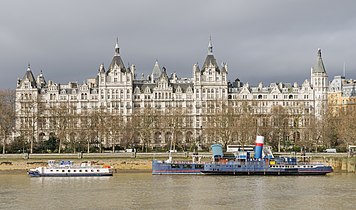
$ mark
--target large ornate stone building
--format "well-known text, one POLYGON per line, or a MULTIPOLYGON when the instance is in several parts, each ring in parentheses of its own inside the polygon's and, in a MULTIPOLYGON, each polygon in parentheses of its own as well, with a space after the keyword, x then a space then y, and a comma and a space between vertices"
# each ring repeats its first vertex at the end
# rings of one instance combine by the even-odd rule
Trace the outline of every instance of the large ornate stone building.
MULTIPOLYGON (((67 84, 59 84, 50 80, 46 81, 42 72, 35 78, 29 65, 23 78, 17 82, 16 95, 16 127, 17 135, 28 136, 34 135, 34 142, 38 139, 45 139, 52 134, 58 135, 56 127, 60 126, 61 122, 53 123, 51 108, 64 104, 68 105, 73 113, 89 113, 94 110, 103 109, 108 113, 116 113, 126 117, 132 116, 138 110, 145 110, 149 109, 166 111, 180 109, 184 111, 188 119, 185 123, 187 129, 180 131, 180 138, 186 142, 193 138, 201 138, 202 131, 209 127, 209 114, 216 113, 222 106, 227 105, 237 112, 241 111, 247 105, 252 114, 262 116, 272 113, 274 107, 284 107, 290 115, 295 117, 288 120, 288 125, 293 128, 285 137, 297 140, 303 133, 310 115, 321 117, 326 108, 328 83, 328 77, 323 64, 320 48, 317 52, 316 64, 311 68, 310 80, 305 80, 303 84, 275 83, 266 86, 261 83, 256 86, 252 86, 237 79, 231 84, 228 80, 228 68, 227 64, 218 65, 213 53, 213 47, 211 41, 209 41, 207 56, 202 67, 194 63, 191 78, 183 78, 174 73, 169 76, 165 67, 161 68, 156 60, 151 74, 147 76, 137 76, 135 65, 125 66, 120 54, 118 42, 115 47, 115 53, 110 64, 107 69, 101 64, 95 78, 89 79, 82 84, 71 82, 67 84), (43 118, 37 113, 45 107, 47 111, 42 113, 43 118)), ((153 142, 158 144, 167 143, 167 138, 172 135, 172 131, 157 127, 151 136, 153 142)), ((255 122, 262 127, 265 123, 265 119, 262 117, 255 122)), ((104 144, 108 144, 108 137, 101 140, 104 144)), ((210 136, 206 135, 205 140, 210 136)))
POLYGON ((334 114, 338 114, 341 112, 339 111, 346 112, 354 112, 356 109, 356 81, 352 79, 345 79, 345 76, 335 76, 333 80, 331 82, 329 87, 328 98, 328 107, 330 111, 334 114))

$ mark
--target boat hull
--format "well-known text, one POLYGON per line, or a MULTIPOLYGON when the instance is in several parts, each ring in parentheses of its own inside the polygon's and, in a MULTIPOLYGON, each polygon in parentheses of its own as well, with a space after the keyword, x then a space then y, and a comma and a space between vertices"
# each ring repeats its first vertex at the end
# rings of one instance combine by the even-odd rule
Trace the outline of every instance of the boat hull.
POLYGON ((330 172, 319 171, 313 172, 289 172, 281 171, 277 172, 273 171, 260 172, 252 171, 247 172, 245 171, 219 171, 221 172, 213 171, 203 171, 201 172, 205 175, 219 175, 242 176, 251 175, 251 176, 255 175, 262 176, 314 176, 325 175, 330 172))
POLYGON ((32 173, 34 172, 30 173, 30 172, 27 174, 31 177, 96 177, 109 176, 113 176, 112 172, 111 174, 48 174, 32 173))
POLYGON ((192 163, 187 163, 179 162, 169 163, 167 162, 154 160, 152 163, 152 175, 197 175, 202 174, 201 172, 204 168, 204 164, 192 163))
POLYGON ((301 176, 324 175, 333 172, 332 166, 318 165, 283 165, 273 166, 264 164, 264 162, 257 161, 255 162, 249 162, 246 164, 228 164, 214 163, 206 164, 202 173, 206 175, 251 175, 288 176, 301 176))
POLYGON ((48 167, 39 167, 35 169, 30 169, 27 174, 31 177, 77 177, 106 176, 113 176, 113 170, 110 168, 98 168, 78 167, 62 167, 58 168, 54 167, 46 168, 48 167))

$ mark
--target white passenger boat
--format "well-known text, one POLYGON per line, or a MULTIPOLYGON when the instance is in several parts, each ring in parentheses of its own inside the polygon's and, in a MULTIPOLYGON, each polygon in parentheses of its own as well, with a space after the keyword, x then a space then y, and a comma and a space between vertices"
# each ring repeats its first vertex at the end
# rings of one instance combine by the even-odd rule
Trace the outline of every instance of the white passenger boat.
POLYGON ((44 167, 38 167, 34 169, 30 169, 28 173, 29 176, 34 177, 67 177, 90 176, 111 176, 113 175, 113 171, 111 166, 106 165, 100 166, 96 166, 92 165, 90 161, 82 163, 79 165, 74 165, 72 161, 62 161, 58 162, 58 163, 53 160, 49 160, 48 162, 48 166, 44 167))

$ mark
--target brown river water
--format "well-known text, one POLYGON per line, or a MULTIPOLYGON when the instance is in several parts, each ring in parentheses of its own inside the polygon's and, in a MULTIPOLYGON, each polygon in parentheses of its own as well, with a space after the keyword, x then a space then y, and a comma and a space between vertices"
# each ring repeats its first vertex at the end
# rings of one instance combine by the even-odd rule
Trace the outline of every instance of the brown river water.
POLYGON ((22 174, 0 174, 0 209, 58 209, 62 210, 69 209, 205 209, 330 209, 356 209, 356 174, 347 174, 335 173, 324 176, 288 176, 284 177, 270 176, 220 176, 188 175, 157 175, 153 176, 149 173, 125 173, 116 174, 112 177, 59 177, 32 178, 22 174))

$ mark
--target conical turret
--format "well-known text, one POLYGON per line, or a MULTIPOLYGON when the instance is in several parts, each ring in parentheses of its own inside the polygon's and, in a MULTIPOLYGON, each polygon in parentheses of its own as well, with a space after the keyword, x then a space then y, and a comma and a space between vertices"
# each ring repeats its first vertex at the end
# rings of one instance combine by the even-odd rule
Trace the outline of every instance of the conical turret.
POLYGON ((109 67, 108 72, 112 71, 115 68, 119 69, 122 72, 126 72, 126 69, 124 64, 122 60, 120 55, 119 48, 118 39, 117 39, 115 47, 115 53, 111 63, 109 67))
POLYGON ((215 70, 219 72, 220 70, 215 58, 214 59, 213 51, 213 47, 212 43, 211 38, 210 38, 208 46, 208 54, 203 65, 202 70, 203 71, 204 71, 208 68, 210 67, 208 66, 212 66, 216 69, 215 70))
POLYGON ((323 62, 321 55, 321 49, 319 48, 317 52, 317 57, 316 64, 315 64, 313 68, 312 66, 312 73, 326 73, 326 72, 323 62))
POLYGON ((21 79, 21 83, 25 82, 29 82, 32 88, 36 87, 36 81, 34 76, 31 70, 30 64, 28 64, 28 67, 26 72, 22 80, 21 79))
POLYGON ((157 58, 156 61, 152 71, 152 79, 154 80, 158 79, 161 75, 162 73, 158 63, 158 62, 157 58))

